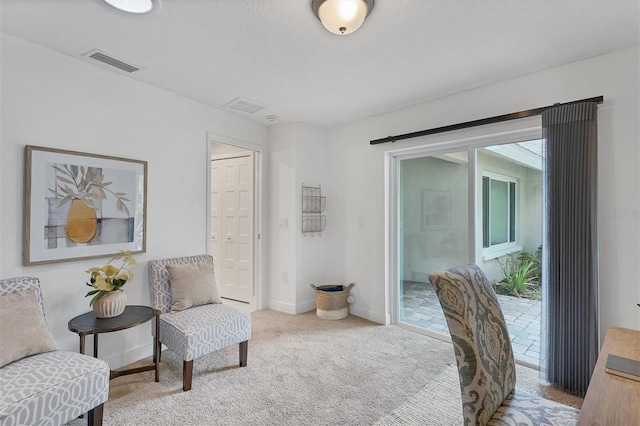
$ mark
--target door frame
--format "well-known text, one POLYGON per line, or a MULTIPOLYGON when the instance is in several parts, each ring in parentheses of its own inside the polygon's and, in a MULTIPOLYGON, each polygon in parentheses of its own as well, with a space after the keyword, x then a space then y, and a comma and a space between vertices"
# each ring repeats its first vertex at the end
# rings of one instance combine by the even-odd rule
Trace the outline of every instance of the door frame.
POLYGON ((526 140, 541 138, 541 125, 536 121, 529 119, 524 119, 510 122, 520 128, 506 130, 501 132, 492 126, 488 126, 482 131, 478 130, 478 135, 457 139, 452 138, 441 142, 429 143, 427 138, 420 138, 417 144, 411 147, 386 151, 384 160, 385 174, 385 261, 386 268, 385 287, 385 315, 387 324, 396 324, 404 328, 442 340, 450 341, 447 336, 404 323, 399 321, 400 299, 398 282, 400 278, 399 215, 399 164, 401 160, 464 151, 468 151, 468 217, 475 220, 469 220, 468 227, 468 262, 474 262, 476 254, 476 230, 477 194, 476 169, 476 149, 486 146, 505 144, 526 140))
POLYGON ((266 153, 266 148, 256 144, 207 131, 206 144, 206 217, 206 224, 205 245, 207 254, 211 254, 210 240, 211 228, 211 177, 212 143, 218 143, 246 149, 254 152, 255 156, 254 167, 254 262, 253 268, 254 282, 251 300, 249 304, 227 300, 225 302, 245 311, 251 312, 257 310, 264 309, 266 305, 264 298, 266 294, 264 290, 265 276, 263 243, 264 239, 263 226, 263 212, 265 212, 264 181, 265 171, 263 167, 266 153))

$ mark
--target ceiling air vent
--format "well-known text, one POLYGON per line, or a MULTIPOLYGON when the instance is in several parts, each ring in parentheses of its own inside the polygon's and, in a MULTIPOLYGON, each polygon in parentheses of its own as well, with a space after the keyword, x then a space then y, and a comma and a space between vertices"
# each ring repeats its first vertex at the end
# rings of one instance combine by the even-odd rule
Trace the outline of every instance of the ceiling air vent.
POLYGON ((83 55, 101 62, 124 71, 130 73, 140 70, 141 68, 125 62, 108 55, 103 52, 94 49, 88 52, 83 55))
POLYGON ((254 113, 266 107, 266 106, 250 100, 243 98, 237 98, 225 105, 224 107, 247 113, 254 113))

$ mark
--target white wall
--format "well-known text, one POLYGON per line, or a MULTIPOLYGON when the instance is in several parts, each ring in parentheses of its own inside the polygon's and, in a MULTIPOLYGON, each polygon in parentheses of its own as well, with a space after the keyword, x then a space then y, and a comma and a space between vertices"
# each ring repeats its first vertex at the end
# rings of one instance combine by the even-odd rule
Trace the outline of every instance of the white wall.
POLYGON ((269 214, 271 221, 267 226, 269 235, 268 263, 270 264, 267 281, 267 304, 269 308, 293 314, 296 313, 296 294, 295 290, 296 274, 296 235, 298 231, 296 217, 296 189, 298 185, 296 181, 296 136, 295 127, 280 125, 269 129, 269 154, 270 158, 269 179, 271 189, 270 193, 269 214), (280 228, 279 223, 280 219, 288 221, 286 228, 280 228), (281 279, 281 272, 287 272, 287 282, 283 283, 281 279))
MULTIPOLYGON (((640 299, 640 246, 640 216, 632 213, 640 211, 640 200, 638 163, 640 159, 639 102, 639 48, 635 47, 626 50, 486 86, 405 109, 347 124, 331 129, 331 142, 337 155, 332 157, 336 169, 341 171, 341 196, 335 200, 346 217, 342 244, 336 244, 334 250, 342 250, 345 267, 360 286, 360 296, 350 311, 377 321, 386 321, 385 264, 385 190, 384 159, 386 151, 460 138, 474 134, 468 130, 388 144, 372 146, 368 142, 373 139, 523 110, 568 101, 603 95, 606 101, 599 108, 599 181, 600 303, 602 333, 610 325, 638 328, 640 324, 640 309, 635 305, 640 299), (354 227, 358 217, 363 217, 363 228, 354 227), (607 212, 624 212, 618 216, 607 212)), ((506 126, 486 126, 474 132, 487 132, 506 126)))
POLYGON ((298 184, 296 189, 297 257, 297 271, 296 294, 299 312, 304 312, 316 308, 316 299, 315 292, 310 285, 337 284, 348 284, 352 281, 349 275, 344 273, 342 266, 343 260, 333 248, 343 242, 339 225, 342 221, 337 205, 334 201, 335 195, 341 191, 340 182, 336 181, 334 174, 336 170, 333 165, 332 154, 329 150, 328 135, 325 129, 307 125, 303 126, 298 125, 298 129, 302 132, 299 136, 296 169, 296 173, 298 184), (316 186, 320 185, 322 196, 326 196, 326 207, 323 214, 326 215, 326 226, 324 231, 319 234, 302 233, 301 212, 301 191, 302 184, 309 186, 316 186))
POLYGON ((269 133, 271 198, 270 248, 269 307, 289 313, 300 313, 315 309, 315 294, 310 284, 320 285, 325 283, 342 284, 348 283, 350 278, 342 274, 342 259, 336 256, 333 247, 341 241, 339 232, 341 219, 335 215, 336 211, 334 200, 335 193, 341 191, 333 176, 334 169, 329 158, 330 154, 326 130, 314 126, 297 123, 272 126, 269 133), (319 234, 302 233, 301 200, 303 183, 307 186, 320 186, 323 196, 327 197, 325 214, 327 218, 325 230, 319 234), (280 227, 280 218, 287 218, 287 228, 280 227), (282 272, 287 272, 287 282, 283 283, 281 277, 282 272))
MULTIPOLYGON (((208 240, 206 201, 207 131, 262 145, 267 141, 267 127, 144 84, 2 33, 1 55, 2 65, 1 175, 2 207, 0 211, 1 244, 0 269, 2 278, 29 275, 41 279, 48 322, 61 349, 78 350, 78 336, 67 329, 69 319, 90 309, 86 298, 86 268, 102 265, 107 259, 102 258, 29 267, 22 267, 21 251, 22 247, 24 146, 28 144, 144 160, 148 162, 147 253, 136 255, 135 278, 125 286, 129 304, 150 304, 146 265, 148 259, 205 253, 208 240)), ((151 341, 149 324, 124 331, 101 336, 100 356, 116 367, 150 354, 151 341)))

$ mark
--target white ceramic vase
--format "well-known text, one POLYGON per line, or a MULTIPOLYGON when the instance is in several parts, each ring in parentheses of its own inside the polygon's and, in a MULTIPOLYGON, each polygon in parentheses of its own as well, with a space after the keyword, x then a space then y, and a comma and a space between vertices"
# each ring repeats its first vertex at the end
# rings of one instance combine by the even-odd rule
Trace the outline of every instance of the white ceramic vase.
POLYGON ((94 313, 97 318, 112 318, 120 315, 124 312, 127 302, 127 297, 123 290, 116 290, 104 294, 95 301, 93 305, 93 309, 94 313))

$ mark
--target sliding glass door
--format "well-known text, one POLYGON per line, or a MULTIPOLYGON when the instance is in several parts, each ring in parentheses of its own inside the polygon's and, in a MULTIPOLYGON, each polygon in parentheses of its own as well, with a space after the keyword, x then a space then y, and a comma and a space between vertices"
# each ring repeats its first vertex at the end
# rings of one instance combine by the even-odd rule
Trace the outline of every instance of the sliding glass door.
POLYGON ((542 167, 541 142, 537 140, 492 145, 489 139, 485 144, 468 145, 465 150, 429 151, 396 159, 398 284, 398 322, 439 338, 448 339, 448 328, 438 301, 428 279, 430 273, 472 261, 482 268, 494 287, 507 322, 516 359, 523 363, 535 366, 539 364, 542 237, 542 167))
POLYGON ((467 263, 469 259, 468 194, 468 157, 467 150, 442 154, 399 160, 399 214, 399 225, 398 229, 400 253, 399 279, 399 321, 419 327, 427 331, 442 334, 447 334, 447 326, 438 301, 428 279, 430 273, 457 265, 467 263))

